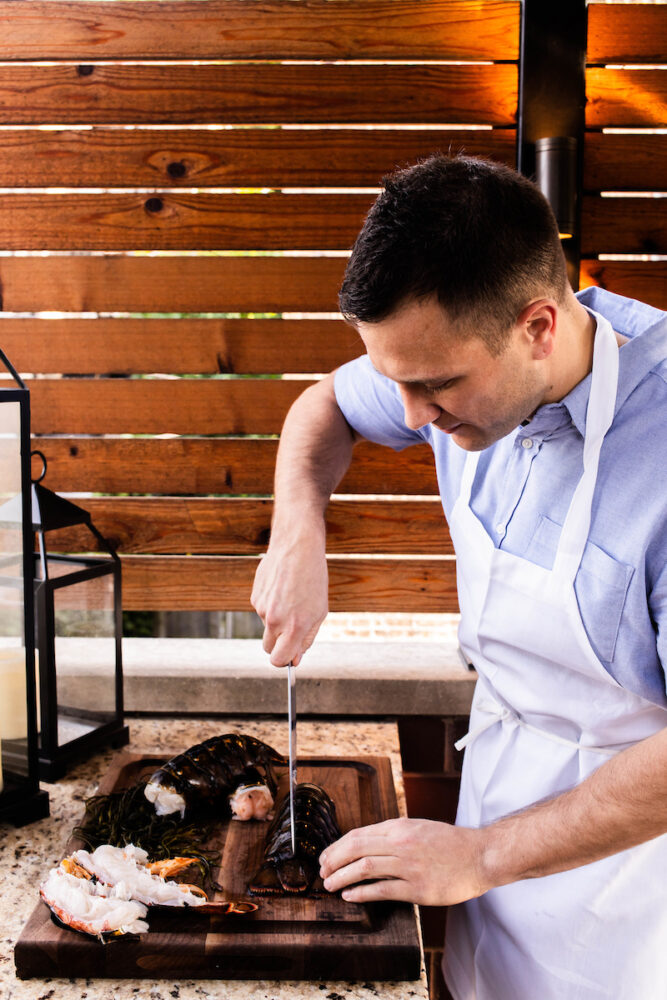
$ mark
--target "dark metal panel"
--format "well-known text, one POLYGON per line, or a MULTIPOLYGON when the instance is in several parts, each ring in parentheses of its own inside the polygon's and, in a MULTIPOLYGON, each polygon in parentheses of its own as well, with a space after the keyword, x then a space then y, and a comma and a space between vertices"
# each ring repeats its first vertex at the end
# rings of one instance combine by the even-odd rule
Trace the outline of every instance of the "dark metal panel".
MULTIPOLYGON (((572 137, 577 141, 576 188, 580 193, 582 176, 585 97, 585 72, 587 33, 587 9, 585 0, 522 0, 521 49, 519 84, 519 121, 517 135, 517 160, 520 171, 531 178, 535 176, 535 144, 538 139, 550 137, 572 137)), ((574 235, 563 244, 572 283, 577 288, 580 251, 579 224, 574 235)), ((581 204, 576 205, 576 218, 578 224, 581 204)))

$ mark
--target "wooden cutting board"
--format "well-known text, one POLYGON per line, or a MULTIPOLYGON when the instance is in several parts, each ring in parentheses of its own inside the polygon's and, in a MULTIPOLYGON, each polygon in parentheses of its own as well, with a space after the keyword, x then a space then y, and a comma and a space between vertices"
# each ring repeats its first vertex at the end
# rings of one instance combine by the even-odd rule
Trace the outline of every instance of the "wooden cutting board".
MULTIPOLYGON (((233 979, 412 980, 420 977, 420 948, 415 909, 411 904, 398 903, 348 904, 335 894, 318 897, 250 897, 246 886, 261 863, 267 823, 222 821, 210 845, 222 853, 221 866, 213 875, 225 891, 214 894, 213 899, 245 899, 259 904, 257 912, 241 915, 203 915, 193 909, 149 910, 149 931, 142 935, 117 938, 105 943, 56 925, 46 904, 39 900, 14 949, 17 977, 198 978, 233 979)), ((341 832, 399 815, 389 759, 385 757, 339 758, 299 758, 299 781, 312 781, 324 787, 335 803, 341 832)), ((150 775, 168 756, 142 756, 120 753, 98 788, 101 795, 124 788, 150 775)), ((84 845, 71 838, 63 855, 84 845)), ((287 790, 284 778, 278 793, 280 798, 287 790)))

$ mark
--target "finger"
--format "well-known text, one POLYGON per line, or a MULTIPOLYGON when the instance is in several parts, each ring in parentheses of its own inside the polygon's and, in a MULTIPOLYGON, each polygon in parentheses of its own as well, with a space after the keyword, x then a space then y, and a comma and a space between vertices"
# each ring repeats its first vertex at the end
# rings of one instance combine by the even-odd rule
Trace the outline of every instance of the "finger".
POLYGON ((279 633, 274 630, 269 626, 265 624, 262 643, 262 646, 265 652, 269 654, 272 653, 279 635, 279 633))
POLYGON ((273 666, 284 667, 289 663, 296 665, 300 656, 300 650, 297 640, 292 636, 285 633, 281 633, 276 640, 271 652, 270 660, 273 666))
POLYGON ((317 631, 317 626, 305 635, 299 627, 292 627, 280 634, 275 643, 272 651, 271 662, 274 666, 285 666, 291 662, 295 667, 300 663, 304 653, 309 649, 313 642, 317 631))
POLYGON ((270 655, 270 661, 273 666, 280 667, 286 667, 291 662, 293 666, 297 666, 301 660, 302 656, 302 652, 297 652, 291 655, 289 650, 298 648, 293 640, 288 640, 284 634, 277 633, 266 627, 264 632, 262 645, 265 652, 270 655))
POLYGON ((342 897, 346 902, 361 903, 386 900, 396 900, 412 902, 416 902, 409 883, 399 878, 394 878, 360 884, 346 889, 342 893, 342 897))
POLYGON ((391 820, 352 830, 330 845, 322 853, 319 859, 321 876, 325 878, 336 870, 365 856, 381 856, 393 853, 386 836, 389 831, 391 820))
POLYGON ((364 857, 348 865, 341 867, 326 878, 323 883, 326 890, 332 892, 369 880, 375 881, 387 878, 395 879, 401 877, 401 867, 399 859, 394 856, 383 855, 379 857, 370 856, 364 857))

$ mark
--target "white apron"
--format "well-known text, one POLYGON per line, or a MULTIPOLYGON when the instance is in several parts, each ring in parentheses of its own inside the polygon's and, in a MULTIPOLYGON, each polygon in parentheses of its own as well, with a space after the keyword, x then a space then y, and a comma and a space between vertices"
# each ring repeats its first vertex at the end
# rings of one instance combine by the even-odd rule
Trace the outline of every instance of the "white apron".
MULTIPOLYGON (((457 555, 458 589, 462 616, 459 636, 462 648, 479 672, 466 744, 457 825, 477 827, 576 785, 616 752, 660 730, 667 722, 667 711, 622 688, 602 666, 587 639, 573 585, 588 536, 600 447, 613 418, 618 374, 618 348, 609 321, 594 313, 597 322, 591 391, 588 405, 582 476, 565 519, 553 567, 550 571, 496 547, 468 504, 479 453, 467 455, 460 492, 449 523, 457 555)), ((667 835, 578 869, 501 887, 449 910, 445 956, 445 977, 455 1000, 665 1000, 667 996, 667 835)))

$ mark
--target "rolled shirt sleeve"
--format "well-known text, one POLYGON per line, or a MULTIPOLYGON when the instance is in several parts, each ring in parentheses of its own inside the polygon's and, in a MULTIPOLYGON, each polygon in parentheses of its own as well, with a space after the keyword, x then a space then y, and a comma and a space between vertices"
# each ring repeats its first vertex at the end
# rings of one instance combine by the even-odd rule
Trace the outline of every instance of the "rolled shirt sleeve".
POLYGON ((397 385, 374 369, 368 356, 364 355, 344 365, 336 371, 334 385, 337 403, 350 426, 363 437, 376 443, 390 447, 398 451, 408 446, 430 440, 430 435, 408 428, 404 421, 404 410, 397 385))

